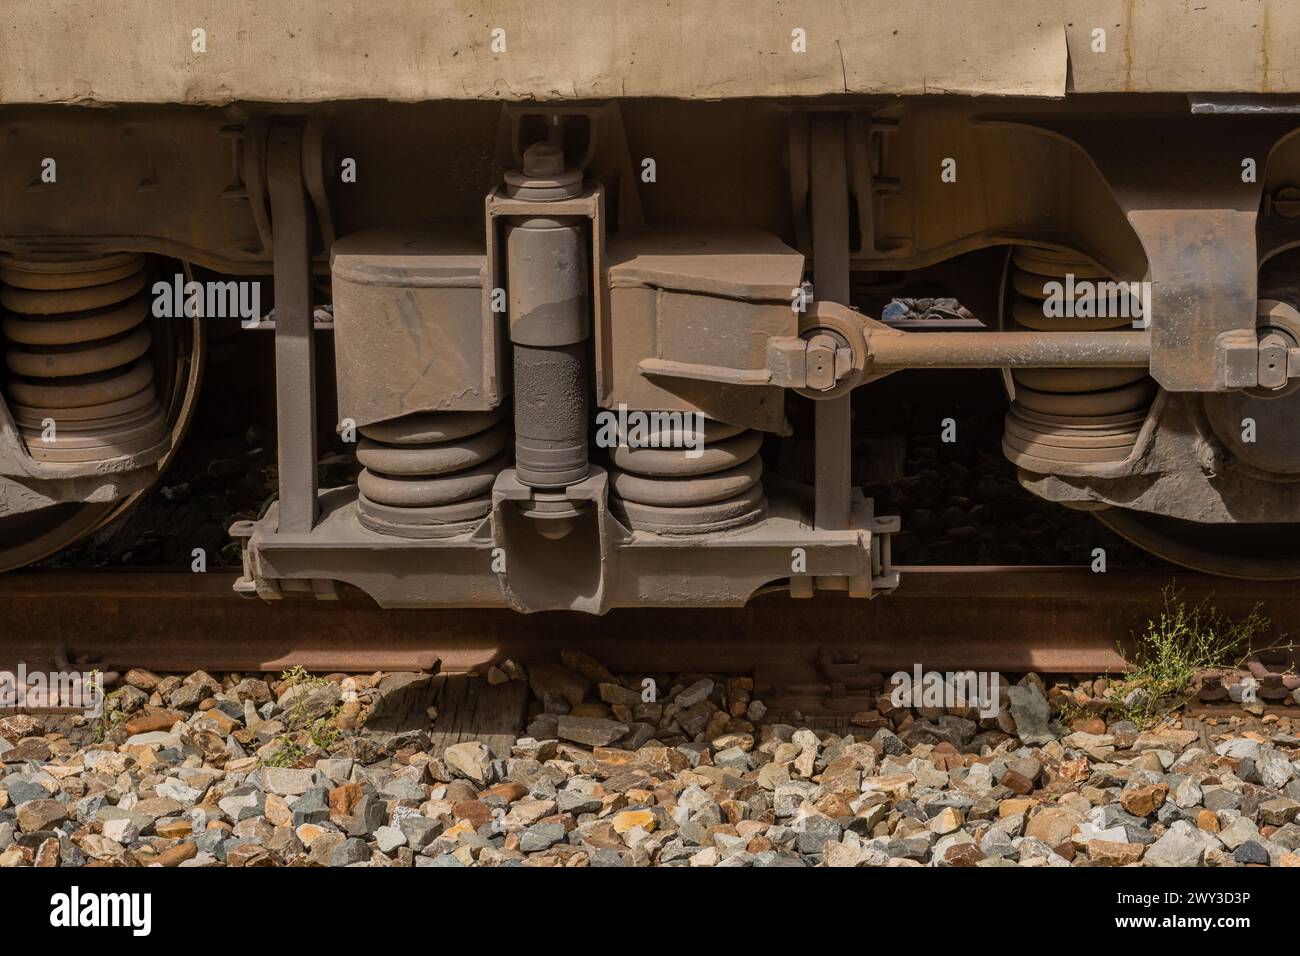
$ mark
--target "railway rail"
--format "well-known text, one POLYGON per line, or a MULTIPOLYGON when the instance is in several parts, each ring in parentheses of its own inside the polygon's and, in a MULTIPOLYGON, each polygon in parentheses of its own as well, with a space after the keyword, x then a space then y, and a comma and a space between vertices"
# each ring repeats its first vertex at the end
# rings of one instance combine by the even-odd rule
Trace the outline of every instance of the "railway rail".
POLYGON ((232 574, 118 571, 34 571, 0 576, 0 658, 7 662, 48 660, 52 652, 67 660, 114 670, 138 665, 160 671, 274 671, 300 665, 311 671, 419 670, 470 671, 507 658, 525 663, 554 657, 562 648, 588 651, 617 671, 735 671, 738 667, 777 674, 778 684, 851 686, 854 668, 889 670, 921 664, 938 669, 996 669, 1010 672, 1097 673, 1122 669, 1124 644, 1161 606, 1161 590, 1172 585, 1193 603, 1209 596, 1224 613, 1241 614, 1260 604, 1280 635, 1300 632, 1300 592, 1287 582, 1239 581, 1164 570, 1118 571, 1098 575, 1079 567, 916 566, 902 569, 905 584, 889 597, 865 603, 831 595, 796 601, 783 592, 765 593, 738 609, 617 609, 598 617, 563 611, 523 615, 500 609, 381 610, 358 592, 344 591, 336 602, 291 597, 272 605, 231 597, 232 574))

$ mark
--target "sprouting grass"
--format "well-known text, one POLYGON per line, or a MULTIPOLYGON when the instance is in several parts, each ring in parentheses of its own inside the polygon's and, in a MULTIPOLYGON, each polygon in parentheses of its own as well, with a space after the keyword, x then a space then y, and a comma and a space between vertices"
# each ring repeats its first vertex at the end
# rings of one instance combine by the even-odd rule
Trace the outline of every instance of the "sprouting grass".
POLYGON ((1140 728, 1148 727, 1185 703, 1192 692, 1192 683, 1198 672, 1208 669, 1241 667, 1252 654, 1261 650, 1293 648, 1291 643, 1282 644, 1279 639, 1263 647, 1256 646, 1272 625, 1257 604, 1246 617, 1234 619, 1217 610, 1208 598, 1193 606, 1182 600, 1182 593, 1171 586, 1163 591, 1163 608, 1157 616, 1148 621, 1144 632, 1135 635, 1136 643, 1128 671, 1110 686, 1106 707, 1114 716, 1131 721, 1140 728))
POLYGON ((307 752, 299 746, 286 734, 279 737, 280 746, 268 757, 261 761, 262 766, 277 768, 293 768, 305 757, 307 752))
MULTIPOLYGON (((284 719, 286 727, 291 731, 306 726, 307 736, 312 746, 323 751, 329 751, 342 735, 334 723, 340 708, 337 703, 329 711, 313 720, 304 703, 307 694, 300 694, 295 696, 284 719)), ((280 745, 269 757, 262 760, 263 766, 280 767, 294 767, 307 756, 309 751, 288 731, 277 738, 280 745)), ((322 686, 328 682, 326 678, 312 675, 299 665, 281 674, 281 679, 289 684, 290 689, 301 686, 311 688, 322 686)))

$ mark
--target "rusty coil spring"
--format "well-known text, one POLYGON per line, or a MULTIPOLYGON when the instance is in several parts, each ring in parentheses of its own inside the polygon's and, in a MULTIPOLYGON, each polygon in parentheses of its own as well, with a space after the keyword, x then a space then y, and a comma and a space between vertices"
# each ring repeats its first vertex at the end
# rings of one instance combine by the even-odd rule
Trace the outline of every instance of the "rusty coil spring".
POLYGON ((0 304, 5 308, 0 328, 6 341, 5 364, 10 375, 5 392, 17 427, 33 459, 55 462, 101 461, 142 452, 165 439, 168 427, 155 393, 153 367, 148 356, 152 336, 146 321, 149 310, 144 256, 126 253, 88 259, 34 260, 0 256, 0 304))
POLYGON ((706 419, 701 430, 689 425, 652 428, 646 440, 633 447, 623 443, 611 450, 611 511, 630 528, 665 534, 687 534, 711 532, 746 525, 762 517, 766 504, 762 485, 761 432, 706 419))
MULTIPOLYGON (((1016 396, 1005 419, 1003 450, 1012 462, 1033 471, 1050 473, 1063 466, 1123 461, 1132 452, 1156 389, 1144 368, 1047 368, 1012 370, 1016 396)), ((1021 246, 1012 253, 1012 293, 1010 315, 1016 329, 1026 331, 1094 331, 1128 328, 1133 320, 1126 315, 1052 317, 1045 312, 1049 282, 1064 285, 1071 274, 1077 283, 1076 296, 1085 288, 1112 281, 1102 267, 1078 253, 1021 246)))
POLYGON ((362 427, 357 452, 358 461, 364 466, 358 478, 360 523, 379 533, 414 538, 449 537, 472 530, 491 512, 491 489, 497 475, 507 463, 511 433, 502 408, 488 412, 420 413, 362 427))

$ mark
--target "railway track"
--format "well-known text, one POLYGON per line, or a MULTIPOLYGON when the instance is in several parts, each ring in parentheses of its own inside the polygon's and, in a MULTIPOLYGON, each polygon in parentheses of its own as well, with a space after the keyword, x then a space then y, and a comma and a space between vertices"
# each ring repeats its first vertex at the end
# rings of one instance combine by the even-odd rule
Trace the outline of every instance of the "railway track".
MULTIPOLYGON (((346 591, 338 602, 236 600, 227 573, 49 571, 0 577, 0 660, 83 659, 110 670, 144 666, 123 677, 116 712, 100 725, 35 709, 0 714, 1 756, 22 834, 0 853, 2 866, 460 866, 1174 866, 1295 867, 1300 859, 1300 828, 1290 787, 1297 742, 1295 704, 1191 706, 1151 729, 1089 711, 1067 716, 1056 693, 1092 695, 1094 673, 1123 666, 1123 639, 1160 608, 1168 571, 1091 574, 1075 567, 923 567, 904 568, 904 586, 881 600, 794 599, 773 590, 740 609, 519 615, 499 610, 382 611, 346 591), (992 713, 965 707, 882 706, 884 674, 916 666, 1029 672, 992 713), (137 799, 89 822, 67 820, 69 805, 24 788, 33 762, 47 764, 57 786, 79 794, 118 765, 137 799), (1210 807, 1236 795, 1220 782, 1240 776, 1251 802, 1220 813, 1210 807), (648 703, 638 690, 648 671, 667 694, 648 703), (1116 765, 1156 783, 1119 787, 1116 765), (1100 794, 1112 827, 1084 818, 1100 794), (77 835, 65 841, 31 835, 64 824, 77 835), (499 679, 473 671, 508 657, 499 679), (273 671, 344 671, 324 680, 273 671), (365 673, 440 667, 451 674, 365 673), (222 820, 197 829, 198 813, 222 820)), ((1219 610, 1238 615, 1261 603, 1281 631, 1300 619, 1300 596, 1281 586, 1188 576, 1176 581, 1185 602, 1211 597, 1219 610)))
POLYGON ((1160 606, 1162 589, 1174 584, 1191 603, 1209 596, 1224 613, 1243 614, 1259 603, 1279 633, 1300 633, 1300 592, 1287 582, 1247 582, 1165 570, 1115 571, 1099 576, 1079 567, 919 567, 902 568, 902 586, 892 595, 865 603, 828 595, 798 601, 781 592, 761 594, 742 609, 619 609, 600 617, 563 612, 522 615, 499 609, 380 610, 358 593, 345 592, 338 602, 292 599, 269 604, 232 595, 233 574, 120 571, 35 571, 0 576, 0 658, 9 662, 65 659, 112 669, 140 666, 160 671, 275 671, 299 665, 316 672, 433 669, 467 672, 506 658, 522 662, 553 658, 562 648, 588 651, 617 671, 721 671, 778 669, 788 682, 842 683, 836 669, 861 665, 880 671, 913 666, 1051 673, 1100 673, 1123 668, 1123 645, 1160 606))

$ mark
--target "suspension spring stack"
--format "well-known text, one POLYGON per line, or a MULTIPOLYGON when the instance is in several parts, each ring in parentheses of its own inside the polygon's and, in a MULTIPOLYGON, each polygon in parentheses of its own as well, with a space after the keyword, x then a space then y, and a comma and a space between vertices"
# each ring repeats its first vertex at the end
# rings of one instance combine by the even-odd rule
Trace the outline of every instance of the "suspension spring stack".
POLYGON ((693 534, 719 531, 746 525, 762 517, 766 504, 762 485, 761 432, 706 419, 701 432, 689 426, 671 425, 654 429, 649 438, 633 448, 623 442, 611 451, 611 511, 630 528, 664 534, 693 534), (681 433, 682 427, 691 429, 690 434, 681 433))
MULTIPOLYGON (((1002 448, 1010 461, 1031 471, 1047 473, 1062 472, 1126 460, 1135 446, 1156 389, 1144 368, 1046 368, 1012 370, 1016 396, 1006 417, 1002 448)), ((1045 314, 1046 286, 1055 281, 1065 287, 1067 274, 1080 282, 1098 284, 1110 281, 1104 269, 1078 253, 1019 246, 1012 255, 1012 302, 1010 313, 1016 331, 1094 331, 1130 328, 1134 313, 1088 317, 1053 317, 1045 314)))
POLYGON ((153 367, 147 355, 152 338, 146 321, 149 310, 145 257, 135 254, 119 254, 90 259, 37 260, 0 256, 0 301, 5 311, 0 328, 6 341, 5 363, 10 374, 5 395, 23 441, 34 460, 67 463, 101 461, 139 453, 159 444, 167 436, 167 423, 155 393, 153 367))
POLYGON ((364 467, 358 478, 360 523, 373 531, 408 538, 447 538, 473 530, 491 512, 491 488, 498 473, 507 463, 510 434, 503 408, 488 412, 461 412, 417 414, 363 427, 356 457, 364 467))

